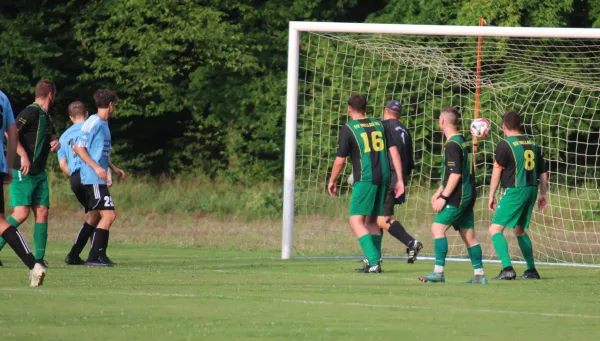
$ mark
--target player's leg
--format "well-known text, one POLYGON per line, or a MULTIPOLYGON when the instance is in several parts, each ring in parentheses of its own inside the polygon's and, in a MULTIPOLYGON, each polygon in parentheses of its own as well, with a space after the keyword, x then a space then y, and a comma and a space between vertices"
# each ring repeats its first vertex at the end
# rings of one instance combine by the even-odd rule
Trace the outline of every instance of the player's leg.
POLYGON ((432 225, 431 229, 434 240, 434 245, 435 263, 433 272, 425 276, 417 278, 422 282, 438 283, 445 282, 444 269, 445 261, 448 251, 448 242, 446 236, 446 232, 451 225, 445 221, 444 217, 439 217, 441 212, 440 212, 432 225))
POLYGON ((86 195, 90 201, 87 208, 96 211, 100 214, 100 219, 92 237, 92 246, 87 260, 85 265, 92 266, 112 266, 114 263, 107 257, 106 252, 109 240, 109 231, 116 218, 115 205, 106 185, 86 185, 86 195))
POLYGON ((84 187, 81 183, 79 170, 71 175, 70 181, 71 189, 78 201, 86 211, 87 216, 85 221, 80 228, 75 240, 74 244, 65 259, 65 263, 69 265, 84 265, 85 261, 79 256, 91 237, 100 219, 100 215, 98 211, 88 211, 87 207, 88 205, 86 198, 86 192, 84 187))
POLYGON ((69 265, 84 265, 85 261, 81 259, 80 255, 87 243, 91 238, 101 218, 99 211, 89 211, 86 219, 79 230, 74 243, 70 251, 65 259, 65 263, 69 265))
POLYGON ((353 187, 350 209, 350 216, 349 221, 351 228, 356 236, 363 252, 368 261, 368 265, 363 272, 379 272, 379 263, 381 255, 374 243, 372 236, 366 225, 366 217, 372 215, 375 208, 375 201, 377 194, 378 186, 367 182, 356 182, 353 187))
POLYGON ((523 275, 519 278, 526 279, 540 279, 540 276, 535 267, 533 248, 531 240, 526 232, 529 227, 529 225, 533 209, 537 199, 537 187, 531 187, 529 190, 529 204, 519 219, 514 229, 514 233, 517 239, 519 247, 526 262, 527 268, 523 275))
MULTIPOLYGON (((9 186, 10 194, 10 201, 9 205, 14 208, 12 215, 7 218, 8 223, 16 228, 18 228, 28 217, 32 200, 31 196, 33 188, 31 178, 22 174, 21 171, 13 170, 13 180, 9 186)), ((0 238, 0 251, 6 244, 5 239, 0 238)))
POLYGON ((459 228, 459 233, 467 248, 468 254, 470 258, 472 265, 474 269, 474 274, 472 278, 464 283, 469 284, 488 284, 484 271, 483 266, 483 261, 482 250, 481 246, 476 237, 476 234, 474 228, 469 226, 465 228, 463 227, 459 228))
MULTIPOLYGON (((38 263, 36 263, 35 259, 24 238, 18 230, 5 219, 4 210, 4 194, 3 190, 0 190, 0 234, 2 237, 9 245, 23 262, 30 270, 30 278, 32 286, 38 286, 42 284, 46 273, 44 268, 38 263)), ((3 180, 3 173, 0 177, 0 184, 3 180)))
POLYGON ((495 250, 502 264, 502 269, 499 275, 494 278, 500 280, 511 280, 516 278, 516 274, 511 261, 507 241, 503 233, 506 226, 511 229, 515 227, 520 217, 524 207, 524 198, 522 198, 522 192, 520 188, 507 188, 499 202, 492 219, 492 223, 489 229, 489 233, 495 250))
POLYGON ((34 183, 32 194, 32 205, 35 218, 34 229, 34 242, 35 256, 36 260, 39 260, 46 264, 44 260, 48 237, 48 212, 50 205, 50 195, 46 172, 43 172, 33 177, 34 183))

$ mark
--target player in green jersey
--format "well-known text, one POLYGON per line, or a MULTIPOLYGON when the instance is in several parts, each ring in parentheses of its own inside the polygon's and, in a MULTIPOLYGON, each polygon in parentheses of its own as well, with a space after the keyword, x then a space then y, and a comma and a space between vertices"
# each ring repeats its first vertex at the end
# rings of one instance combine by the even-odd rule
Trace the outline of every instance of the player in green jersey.
POLYGON ((359 272, 370 273, 380 273, 381 241, 381 233, 379 228, 387 225, 383 216, 383 207, 388 186, 390 182, 390 170, 388 156, 389 150, 396 174, 399 180, 395 186, 396 198, 404 193, 404 184, 402 180, 402 167, 399 154, 396 146, 387 146, 385 129, 381 121, 371 118, 365 118, 367 103, 365 95, 352 95, 348 102, 348 112, 352 120, 342 127, 339 134, 338 147, 328 187, 329 194, 334 198, 337 190, 335 181, 343 168, 347 157, 351 157, 353 167, 354 181, 350 209, 350 224, 369 263, 359 272), (377 246, 374 237, 380 239, 377 246))
POLYGON ((428 275, 418 279, 423 282, 445 282, 444 269, 446 256, 448 251, 448 242, 446 236, 446 232, 451 226, 458 231, 466 245, 474 270, 474 276, 466 284, 488 284, 483 269, 482 250, 475 233, 474 226, 474 214, 473 209, 476 197, 474 166, 472 160, 472 143, 458 132, 459 113, 454 107, 448 107, 441 111, 439 119, 439 127, 447 139, 444 150, 444 155, 442 161, 442 172, 443 182, 431 199, 432 207, 437 214, 431 228, 434 239, 435 263, 434 271, 428 275))
MULTIPOLYGON (((10 185, 10 206, 14 208, 12 215, 6 219, 12 226, 19 227, 27 218, 32 208, 35 217, 34 230, 35 259, 45 264, 44 260, 48 235, 49 188, 46 171, 46 163, 50 151, 55 152, 60 148, 60 144, 55 134, 48 111, 56 96, 56 88, 54 82, 42 78, 35 87, 35 102, 24 109, 16 118, 16 124, 19 131, 19 143, 17 149, 18 158, 16 159, 12 170, 13 180, 10 185)), ((5 241, 0 239, 0 249, 5 245, 5 241)))
POLYGON ((506 137, 498 143, 495 155, 495 161, 490 188, 488 206, 494 213, 489 231, 496 252, 502 263, 503 268, 500 273, 495 279, 506 280, 516 279, 516 274, 511 262, 507 242, 503 234, 505 227, 512 228, 517 239, 520 248, 527 265, 527 269, 521 278, 528 279, 539 279, 540 277, 535 267, 533 253, 532 243, 526 231, 529 227, 530 220, 537 197, 539 188, 540 195, 538 201, 538 206, 541 212, 546 206, 546 193, 548 178, 548 170, 540 147, 532 139, 520 133, 521 123, 521 115, 517 112, 506 112, 503 117, 503 131, 506 137), (505 190, 498 205, 496 200, 495 193, 500 183, 505 190))

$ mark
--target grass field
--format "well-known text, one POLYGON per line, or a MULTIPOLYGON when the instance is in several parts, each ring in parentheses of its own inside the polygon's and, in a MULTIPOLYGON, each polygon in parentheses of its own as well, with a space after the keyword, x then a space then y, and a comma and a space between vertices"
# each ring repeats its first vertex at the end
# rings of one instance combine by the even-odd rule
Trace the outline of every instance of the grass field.
MULTIPOLYGON (((411 267, 402 261, 388 260, 383 263, 385 272, 381 274, 356 274, 352 270, 360 264, 349 260, 314 261, 306 260, 280 261, 276 252, 188 247, 153 246, 117 244, 109 248, 110 255, 120 265, 109 269, 64 266, 62 260, 70 244, 54 242, 49 247, 49 274, 43 288, 28 288, 26 271, 9 249, 1 253, 6 266, 0 269, 0 340, 7 340, 361 340, 600 340, 600 285, 600 269, 539 267, 543 280, 533 281, 492 282, 486 286, 462 285, 461 281, 468 279, 472 271, 467 263, 448 263, 446 272, 448 282, 444 284, 422 284, 415 278, 430 271, 433 264, 421 261, 411 267)), ((488 276, 495 275, 500 266, 487 264, 488 276)))

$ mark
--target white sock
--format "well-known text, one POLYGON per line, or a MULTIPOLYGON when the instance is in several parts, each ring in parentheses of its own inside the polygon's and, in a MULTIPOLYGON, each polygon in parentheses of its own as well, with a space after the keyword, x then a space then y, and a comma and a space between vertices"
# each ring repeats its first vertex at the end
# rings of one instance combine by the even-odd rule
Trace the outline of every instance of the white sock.
POLYGON ((434 272, 437 273, 443 273, 444 271, 444 266, 436 265, 434 267, 434 272))
POLYGON ((477 275, 484 275, 484 269, 482 268, 478 269, 474 269, 474 274, 477 275))

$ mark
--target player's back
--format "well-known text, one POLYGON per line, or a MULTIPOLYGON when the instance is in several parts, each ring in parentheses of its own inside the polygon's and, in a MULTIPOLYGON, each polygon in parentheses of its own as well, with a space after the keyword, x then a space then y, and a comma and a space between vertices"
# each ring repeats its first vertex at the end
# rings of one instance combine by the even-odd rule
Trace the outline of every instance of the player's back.
MULTIPOLYGON (((86 148, 92 160, 105 170, 108 170, 109 164, 109 157, 112 146, 111 136, 108 123, 102 119, 97 115, 92 115, 82 124, 81 133, 77 140, 77 146, 86 148)), ((100 179, 94 170, 84 162, 82 162, 80 173, 81 175, 82 184, 106 184, 106 182, 100 179)))
MULTIPOLYGON (((397 119, 386 119, 382 122, 385 128, 386 134, 386 142, 389 147, 396 146, 400 155, 402 163, 402 170, 405 176, 409 176, 414 168, 413 148, 411 135, 407 128, 397 119)), ((394 172, 393 164, 390 162, 389 164, 391 172, 394 172)))
POLYGON ((79 137, 82 133, 82 126, 84 125, 84 121, 73 125, 66 130, 61 136, 59 140, 61 146, 59 154, 59 159, 66 158, 69 170, 71 174, 79 170, 80 170, 82 161, 73 150, 75 143, 79 137))
POLYGON ((505 152, 513 162, 507 162, 502 172, 501 183, 504 188, 517 187, 538 186, 538 176, 543 167, 544 162, 540 147, 534 140, 525 135, 507 136, 504 140, 500 141, 498 148, 509 148, 510 152, 505 152))
MULTIPOLYGON (((0 145, 3 145, 6 128, 10 125, 15 123, 14 116, 10 102, 7 96, 0 90, 0 115, 2 122, 0 129, 0 145)), ((8 172, 6 161, 4 153, 0 153, 0 172, 8 172)))
POLYGON ((347 126, 354 136, 354 148, 358 151, 352 154, 353 172, 356 181, 371 182, 375 184, 387 183, 390 177, 387 144, 385 138, 385 129, 381 121, 371 118, 348 121, 347 126))
MULTIPOLYGON (((448 201, 448 204, 458 207, 468 206, 474 202, 476 198, 475 173, 472 158, 472 142, 468 140, 461 134, 457 134, 452 136, 447 140, 445 149, 448 149, 449 145, 453 143, 453 147, 459 146, 460 156, 460 161, 461 177, 455 190, 448 201)), ((448 168, 453 165, 448 165, 445 161, 442 166, 444 186, 446 185, 452 170, 448 168)))

